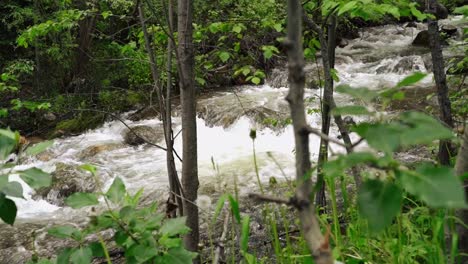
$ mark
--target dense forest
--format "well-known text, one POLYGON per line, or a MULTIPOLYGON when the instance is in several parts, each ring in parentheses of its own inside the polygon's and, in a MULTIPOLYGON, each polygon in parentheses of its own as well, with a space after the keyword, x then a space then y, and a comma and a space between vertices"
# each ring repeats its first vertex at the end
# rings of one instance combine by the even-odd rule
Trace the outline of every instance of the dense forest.
POLYGON ((41 263, 250 263, 468 263, 468 48, 468 2, 464 0, 217 0, 1 0, 0 13, 0 264, 41 263))

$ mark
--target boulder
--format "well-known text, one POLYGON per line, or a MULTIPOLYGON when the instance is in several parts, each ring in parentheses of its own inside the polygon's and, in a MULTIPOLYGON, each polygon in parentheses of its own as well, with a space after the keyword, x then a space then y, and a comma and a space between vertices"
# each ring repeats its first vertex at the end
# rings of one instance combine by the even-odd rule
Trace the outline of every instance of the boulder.
POLYGON ((142 125, 140 126, 136 126, 129 129, 125 130, 123 137, 124 137, 124 143, 135 146, 143 144, 149 142, 155 144, 161 141, 164 137, 164 132, 162 127, 158 127, 154 128, 149 126, 142 125))
POLYGON ((33 195, 33 199, 44 199, 52 204, 63 206, 65 199, 74 193, 79 192, 94 192, 96 188, 96 182, 92 175, 81 170, 77 166, 63 163, 56 163, 56 170, 52 174, 52 183, 50 186, 41 188, 33 195))
POLYGON ((456 36, 458 30, 455 26, 449 25, 443 25, 442 27, 441 25, 440 31, 450 37, 455 36, 456 36))
POLYGON ((415 39, 413 40, 412 45, 415 46, 429 47, 429 34, 428 30, 424 30, 420 32, 419 32, 415 39))
POLYGON ((416 22, 412 21, 411 21, 407 23, 406 26, 408 28, 417 28, 417 26, 416 22))
POLYGON ((109 144, 95 145, 87 147, 78 154, 78 158, 82 160, 85 160, 95 156, 99 154, 100 153, 107 151, 111 151, 123 147, 123 144, 119 143, 111 143, 109 144))

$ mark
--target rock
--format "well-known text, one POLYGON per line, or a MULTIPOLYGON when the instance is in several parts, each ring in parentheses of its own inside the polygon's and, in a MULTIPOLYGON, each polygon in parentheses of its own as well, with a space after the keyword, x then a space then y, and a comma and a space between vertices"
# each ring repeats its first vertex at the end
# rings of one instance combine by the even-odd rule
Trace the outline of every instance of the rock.
POLYGON ((44 114, 43 117, 45 120, 50 121, 55 121, 57 119, 56 115, 51 112, 48 112, 44 114))
POLYGON ((429 34, 428 30, 424 30, 420 32, 419 32, 415 39, 413 40, 412 45, 415 46, 429 47, 429 34))
POLYGON ((349 45, 349 41, 345 39, 343 39, 343 38, 339 40, 337 44, 338 47, 343 48, 349 45))
POLYGON ((161 141, 164 137, 164 133, 162 127, 155 128, 147 126, 142 125, 140 126, 136 126, 131 128, 131 130, 127 129, 124 133, 124 143, 130 145, 134 146, 143 144, 149 142, 155 144, 161 141))
POLYGON ((412 21, 411 21, 407 23, 405 27, 410 28, 417 28, 417 26, 416 22, 412 21))
POLYGON ((129 120, 136 121, 148 119, 152 119, 158 117, 159 113, 159 112, 155 106, 149 106, 142 108, 129 116, 128 118, 129 120))
POLYGON ((447 18, 449 13, 446 7, 440 3, 436 2, 436 6, 435 15, 437 19, 445 19, 447 18))
POLYGON ((56 163, 56 170, 52 174, 52 182, 51 186, 42 188, 38 190, 33 196, 34 199, 44 199, 49 202, 56 205, 60 206, 64 206, 64 199, 77 192, 94 192, 96 188, 96 184, 95 180, 92 175, 81 170, 76 166, 63 163, 56 163))
POLYGON ((443 25, 440 30, 440 31, 444 33, 448 36, 451 37, 457 34, 458 29, 454 26, 450 25, 443 25))
POLYGON ((102 152, 115 150, 120 148, 123 147, 123 144, 117 143, 110 143, 112 144, 102 145, 96 145, 90 146, 81 151, 78 155, 78 158, 84 160, 82 159, 87 159, 95 156, 102 152))

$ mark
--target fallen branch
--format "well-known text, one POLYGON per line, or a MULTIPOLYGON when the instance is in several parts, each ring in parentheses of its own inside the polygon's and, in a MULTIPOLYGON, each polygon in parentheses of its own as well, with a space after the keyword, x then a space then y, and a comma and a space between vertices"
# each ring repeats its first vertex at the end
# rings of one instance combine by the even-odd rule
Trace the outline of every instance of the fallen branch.
POLYGON ((218 264, 219 262, 220 256, 222 252, 223 249, 224 251, 224 242, 226 239, 228 228, 230 214, 228 211, 225 215, 225 217, 223 227, 223 231, 220 238, 215 251, 215 255, 213 259, 213 264, 218 264))

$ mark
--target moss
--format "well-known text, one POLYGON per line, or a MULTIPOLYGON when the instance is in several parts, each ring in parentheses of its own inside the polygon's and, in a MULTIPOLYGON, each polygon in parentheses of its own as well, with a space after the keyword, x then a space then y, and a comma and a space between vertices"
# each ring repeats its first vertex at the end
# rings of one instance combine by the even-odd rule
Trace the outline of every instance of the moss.
POLYGON ((80 133, 89 129, 93 129, 97 127, 102 124, 105 120, 105 114, 97 113, 93 112, 91 113, 85 113, 81 114, 74 118, 61 121, 57 124, 54 130, 51 135, 53 137, 57 136, 73 134, 80 133))

